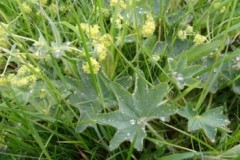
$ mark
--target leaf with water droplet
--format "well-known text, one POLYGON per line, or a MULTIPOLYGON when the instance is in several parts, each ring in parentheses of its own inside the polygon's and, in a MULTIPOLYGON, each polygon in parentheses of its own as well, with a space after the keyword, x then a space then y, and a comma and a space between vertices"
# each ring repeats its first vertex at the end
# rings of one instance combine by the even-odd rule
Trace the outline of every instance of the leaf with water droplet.
POLYGON ((222 114, 223 108, 221 107, 215 108, 208 110, 202 114, 200 116, 197 112, 197 111, 192 108, 188 106, 187 106, 180 110, 179 110, 178 114, 188 119, 188 130, 191 131, 195 131, 201 129, 203 130, 206 135, 211 141, 215 141, 215 137, 217 130, 217 128, 226 128, 226 127, 229 123, 229 122, 228 118, 224 115, 222 114))
MULTIPOLYGON (((198 79, 193 76, 204 68, 200 65, 188 65, 187 62, 187 57, 185 56, 180 59, 173 59, 173 60, 168 62, 169 64, 169 66, 165 69, 169 76, 167 79, 165 74, 160 76, 160 80, 164 81, 168 81, 171 80, 179 89, 183 89, 185 85, 186 86, 191 86, 201 80, 198 79)), ((198 87, 201 87, 201 85, 198 85, 198 87)))
MULTIPOLYGON (((98 93, 95 90, 92 82, 92 77, 80 71, 81 79, 74 79, 66 76, 66 80, 69 87, 72 91, 74 93, 70 95, 68 99, 68 103, 73 106, 79 109, 80 114, 79 121, 79 122, 76 128, 76 132, 83 132, 87 127, 92 126, 90 127, 95 127, 96 123, 90 123, 92 119, 96 119, 95 118, 102 110, 102 104, 99 97, 98 93)), ((107 88, 106 84, 110 82, 105 82, 103 81, 108 81, 107 78, 99 73, 100 79, 99 77, 100 82, 100 86, 103 93, 104 101, 106 106, 108 107, 114 104, 113 96, 108 88, 107 88)))
POLYGON ((134 148, 140 151, 143 147, 143 139, 147 136, 145 130, 145 126, 147 122, 153 119, 162 119, 166 120, 169 119, 169 116, 177 112, 177 107, 166 103, 163 103, 163 99, 166 95, 168 91, 168 83, 162 83, 149 89, 148 84, 141 71, 141 75, 136 75, 134 93, 132 94, 130 93, 124 88, 120 85, 116 83, 111 83, 111 87, 112 87, 118 102, 119 110, 113 112, 102 114, 97 117, 97 121, 101 124, 104 124, 112 126, 118 129, 112 140, 110 142, 110 150, 114 150, 123 142, 127 140, 134 142, 134 148), (132 133, 127 138, 126 137, 127 133, 132 133), (112 119, 115 121, 108 121, 108 119, 112 119))
POLYGON ((135 125, 136 124, 136 120, 132 119, 129 121, 131 125, 135 125))

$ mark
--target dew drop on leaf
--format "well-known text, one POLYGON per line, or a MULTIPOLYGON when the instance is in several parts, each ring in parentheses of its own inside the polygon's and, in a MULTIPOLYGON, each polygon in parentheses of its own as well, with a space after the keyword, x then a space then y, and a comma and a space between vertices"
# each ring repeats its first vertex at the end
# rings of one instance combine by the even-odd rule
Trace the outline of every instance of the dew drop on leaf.
POLYGON ((217 72, 217 68, 214 68, 214 71, 212 72, 216 73, 217 72))
POLYGON ((224 121, 225 123, 229 123, 229 120, 225 119, 224 121))
POLYGON ((207 58, 206 56, 205 56, 201 58, 202 62, 206 62, 207 58))
POLYGON ((136 124, 136 120, 133 119, 128 122, 132 125, 135 125, 136 124))
POLYGON ((238 56, 234 59, 237 61, 240 61, 240 56, 238 56))
POLYGON ((142 8, 140 8, 138 12, 140 14, 146 14, 148 12, 142 8))
POLYGON ((161 122, 162 121, 166 121, 166 118, 164 117, 160 117, 161 122))
POLYGON ((176 73, 176 77, 177 79, 180 83, 184 81, 184 78, 182 74, 178 73, 176 73))
POLYGON ((174 59, 170 57, 166 60, 168 60, 168 62, 174 61, 172 60, 174 59))

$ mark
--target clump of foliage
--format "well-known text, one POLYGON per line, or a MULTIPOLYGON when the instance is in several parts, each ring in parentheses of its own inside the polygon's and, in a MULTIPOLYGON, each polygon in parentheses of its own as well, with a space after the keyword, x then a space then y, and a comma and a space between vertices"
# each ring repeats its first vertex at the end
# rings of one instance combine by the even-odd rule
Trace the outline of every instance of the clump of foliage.
POLYGON ((240 82, 239 17, 240 5, 237 0, 228 1, 212 0, 168 0, 94 0, 90 1, 52 0, 5 0, 0 3, 0 134, 0 159, 135 159, 236 159, 240 157, 239 132, 240 82))

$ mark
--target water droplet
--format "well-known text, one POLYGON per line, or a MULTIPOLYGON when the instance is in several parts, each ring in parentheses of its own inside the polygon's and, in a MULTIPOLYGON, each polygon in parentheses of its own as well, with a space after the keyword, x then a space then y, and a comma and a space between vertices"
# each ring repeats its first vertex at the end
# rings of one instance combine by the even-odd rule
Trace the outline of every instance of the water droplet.
POLYGON ((20 123, 15 124, 18 126, 16 127, 21 127, 22 124, 20 123))
POLYGON ((128 138, 131 134, 129 133, 127 133, 128 138))
POLYGON ((176 78, 178 81, 179 85, 183 85, 184 81, 184 78, 182 74, 181 73, 173 72, 173 74, 176 78))
POLYGON ((207 58, 206 56, 205 56, 201 58, 202 62, 206 62, 207 58))
POLYGON ((133 119, 128 122, 132 125, 135 125, 136 124, 136 120, 133 119))
POLYGON ((162 121, 166 121, 166 118, 164 117, 160 117, 161 122, 162 121))
POLYGON ((212 52, 209 54, 210 58, 213 58, 214 57, 214 53, 212 52))
POLYGON ((211 139, 211 142, 214 143, 215 143, 215 139, 211 139))
POLYGON ((240 56, 238 56, 234 59, 237 61, 240 61, 240 56))
POLYGON ((174 61, 172 60, 174 59, 170 57, 166 60, 168 60, 168 62, 174 61))
POLYGON ((183 81, 184 80, 183 75, 179 73, 179 75, 178 73, 176 78, 179 80, 177 81, 183 81))
POLYGON ((148 12, 142 8, 140 8, 138 12, 140 14, 146 14, 148 12))
POLYGON ((214 68, 214 71, 212 72, 216 73, 217 72, 217 68, 214 68))
POLYGON ((225 123, 229 123, 229 120, 225 119, 224 121, 225 123))

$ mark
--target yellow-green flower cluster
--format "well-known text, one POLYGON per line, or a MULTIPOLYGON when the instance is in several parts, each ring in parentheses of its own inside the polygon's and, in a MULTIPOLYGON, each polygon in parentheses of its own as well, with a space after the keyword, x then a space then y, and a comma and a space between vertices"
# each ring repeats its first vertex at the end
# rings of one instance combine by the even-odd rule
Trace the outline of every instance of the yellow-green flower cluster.
MULTIPOLYGON (((16 76, 9 76, 11 77, 11 81, 12 85, 15 85, 19 87, 26 86, 33 84, 37 79, 37 77, 33 74, 32 73, 32 72, 28 66, 24 65, 22 65, 19 69, 16 76)), ((37 68, 34 69, 34 71, 39 73, 41 71, 37 68)), ((34 66, 30 65, 31 68, 34 68, 32 67, 34 66)))
POLYGON ((106 47, 110 47, 113 41, 113 39, 111 35, 109 34, 105 34, 101 36, 97 39, 98 44, 99 43, 102 44, 106 47))
POLYGON ((155 31, 156 25, 154 20, 151 14, 147 14, 147 19, 145 23, 144 24, 141 29, 141 33, 143 36, 144 37, 148 37, 152 35, 153 35, 154 31, 155 31))
POLYGON ((39 0, 40 4, 45 5, 47 4, 47 0, 39 0))
MULTIPOLYGON (((106 8, 101 8, 101 14, 106 18, 108 18, 110 15, 110 10, 106 8)), ((100 11, 100 10, 98 6, 94 6, 94 10, 96 11, 96 15, 100 16, 100 13, 99 15, 100 11)))
POLYGON ((192 35, 194 32, 193 31, 193 27, 189 25, 184 29, 186 30, 179 30, 177 33, 178 37, 182 40, 188 39, 187 38, 188 35, 192 35))
POLYGON ((28 14, 33 12, 32 11, 32 10, 30 6, 25 2, 21 4, 21 8, 23 12, 28 14))
POLYGON ((206 37, 199 34, 196 34, 194 38, 194 41, 193 41, 195 45, 199 45, 205 42, 206 41, 206 37))
POLYGON ((121 9, 126 9, 127 5, 126 4, 123 0, 111 0, 110 2, 110 6, 113 7, 119 6, 121 9))
POLYGON ((115 28, 121 29, 122 27, 123 18, 120 14, 115 18, 111 17, 113 18, 110 19, 111 23, 115 25, 117 27, 115 28))
POLYGON ((22 87, 27 87, 34 83, 34 81, 35 83, 37 79, 35 75, 31 75, 22 77, 14 76, 15 75, 11 75, 8 77, 11 82, 12 87, 13 86, 22 87))
POLYGON ((114 15, 110 18, 111 24, 114 24, 116 28, 120 29, 122 28, 123 20, 123 16, 122 18, 121 14, 123 10, 126 10, 127 6, 127 4, 123 1, 125 0, 110 0, 110 7, 114 7, 114 15))
POLYGON ((85 73, 89 74, 94 73, 92 74, 97 74, 100 69, 100 61, 101 63, 105 59, 107 55, 108 47, 110 47, 113 41, 113 39, 110 34, 105 34, 101 35, 101 33, 99 29, 100 28, 97 24, 93 25, 90 25, 86 23, 81 23, 80 26, 90 40, 92 40, 92 44, 94 49, 92 53, 90 50, 90 53, 92 57, 90 57, 90 61, 92 65, 93 72, 90 71, 90 67, 88 63, 86 61, 82 66, 82 68, 85 73))
POLYGON ((109 50, 106 48, 110 47, 113 41, 113 40, 110 34, 105 34, 101 36, 96 39, 95 40, 94 42, 95 46, 94 44, 95 51, 99 60, 102 61, 106 58, 107 54, 107 50, 109 50))
POLYGON ((220 9, 220 12, 221 14, 225 12, 226 10, 226 6, 222 6, 220 2, 217 2, 213 3, 213 8, 219 10, 220 9), (220 8, 220 7, 221 7, 222 8, 220 8))
POLYGON ((24 65, 22 66, 18 69, 17 75, 19 76, 23 76, 28 75, 31 73, 31 70, 29 69, 30 68, 25 65, 24 65))
POLYGON ((188 39, 187 38, 187 34, 185 30, 180 30, 177 32, 177 36, 182 40, 188 39))
MULTIPOLYGON (((4 86, 9 85, 19 87, 27 87, 31 86, 35 81, 36 83, 37 78, 26 65, 23 65, 23 66, 19 68, 18 72, 15 76, 15 74, 11 74, 4 76, 0 77, 0 86, 4 86)), ((35 72, 40 72, 40 70, 39 69, 35 69, 35 72)))
POLYGON ((94 39, 98 37, 100 31, 99 30, 100 27, 96 24, 94 25, 90 25, 86 23, 81 23, 80 26, 81 28, 86 34, 89 38, 93 38, 94 39))
POLYGON ((223 6, 220 11, 220 13, 224 13, 226 10, 226 6, 223 6))
POLYGON ((193 32, 193 27, 189 25, 188 24, 185 30, 187 34, 192 34, 193 32))
POLYGON ((83 71, 88 74, 92 74, 90 73, 97 74, 98 73, 100 69, 100 65, 98 61, 94 58, 91 57, 90 60, 91 65, 92 69, 92 73, 90 67, 90 66, 88 62, 85 62, 82 66, 83 71))
POLYGON ((199 45, 205 42, 207 39, 206 37, 198 33, 196 33, 193 31, 193 27, 189 25, 183 30, 179 30, 177 33, 178 38, 182 40, 188 39, 187 38, 187 36, 194 36, 194 41, 193 39, 194 45, 199 45))
POLYGON ((213 3, 213 8, 215 9, 219 9, 221 7, 221 3, 217 2, 213 3))
POLYGON ((55 3, 52 3, 48 8, 49 10, 53 15, 57 13, 58 7, 55 3))
POLYGON ((107 55, 107 48, 102 44, 96 44, 95 46, 96 52, 98 56, 100 61, 103 61, 107 55))

